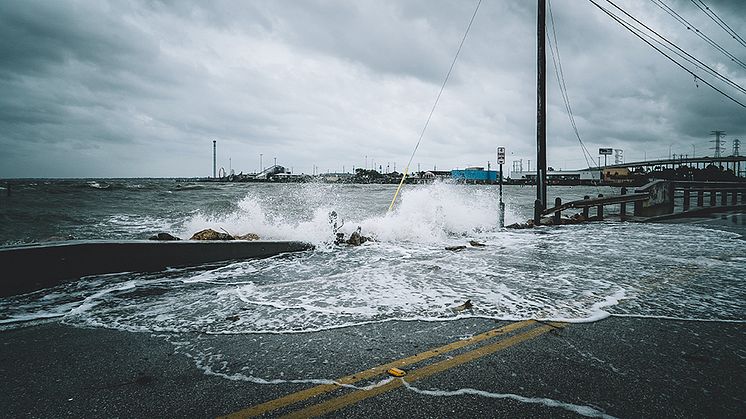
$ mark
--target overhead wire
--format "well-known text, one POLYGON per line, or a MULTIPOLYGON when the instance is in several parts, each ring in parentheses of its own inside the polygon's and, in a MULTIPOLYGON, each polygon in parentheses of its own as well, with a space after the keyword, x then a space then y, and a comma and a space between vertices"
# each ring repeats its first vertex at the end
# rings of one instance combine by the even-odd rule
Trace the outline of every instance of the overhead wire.
POLYGON ((731 53, 730 52, 704 33, 694 25, 687 20, 677 12, 661 0, 651 0, 654 4, 660 8, 689 30, 695 33, 695 34, 724 55, 733 62, 737 64, 744 69, 746 69, 746 63, 731 53))
POLYGON ((468 34, 471 28, 481 4, 483 0, 478 0, 477 4, 468 24, 455 55, 453 59, 428 116, 419 136, 418 140, 414 149, 406 166, 400 182, 396 190, 389 207, 388 212, 392 210, 397 197, 401 189, 408 174, 411 163, 428 127, 433 114, 438 104, 445 87, 450 77, 468 34))
POLYGON ((737 99, 702 78, 667 54, 659 48, 654 45, 638 32, 640 32, 640 30, 597 3, 595 0, 587 0, 622 26, 658 52, 666 58, 691 75, 697 80, 701 81, 711 88, 740 106, 746 108, 746 105, 737 99))
POLYGON ((705 4, 703 0, 690 0, 696 6, 706 15, 717 24, 729 35, 743 46, 746 47, 746 41, 738 34, 713 11, 705 4))
POLYGON ((551 0, 549 0, 548 4, 550 20, 552 28, 552 36, 550 37, 548 31, 546 32, 556 76, 560 91, 571 126, 576 137, 579 142, 583 156, 590 169, 595 162, 591 154, 586 147, 581 138, 573 113, 569 98, 559 51, 558 40, 556 32, 556 26, 553 15, 551 0))
POLYGON ((639 20, 609 0, 605 0, 610 4, 635 22, 654 34, 663 41, 665 42, 665 44, 661 42, 649 35, 639 30, 639 28, 633 28, 642 34, 680 57, 701 70, 709 74, 736 89, 746 94, 746 89, 745 89, 727 77, 722 75, 714 69, 690 54, 644 23, 639 20), (669 47, 668 45, 672 46, 673 48, 669 47))

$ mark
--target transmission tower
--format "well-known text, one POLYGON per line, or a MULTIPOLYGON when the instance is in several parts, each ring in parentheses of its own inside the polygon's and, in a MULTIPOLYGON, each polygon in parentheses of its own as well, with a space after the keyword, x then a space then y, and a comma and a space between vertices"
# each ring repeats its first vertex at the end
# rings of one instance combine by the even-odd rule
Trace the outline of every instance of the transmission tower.
POLYGON ((709 141, 715 143, 715 146, 711 148, 715 151, 715 157, 717 158, 722 157, 722 152, 725 141, 722 138, 726 136, 726 134, 724 131, 717 130, 711 131, 711 135, 715 136, 715 140, 709 141))
POLYGON ((737 156, 736 157, 740 156, 739 151, 740 143, 740 139, 734 139, 733 142, 733 156, 737 156))

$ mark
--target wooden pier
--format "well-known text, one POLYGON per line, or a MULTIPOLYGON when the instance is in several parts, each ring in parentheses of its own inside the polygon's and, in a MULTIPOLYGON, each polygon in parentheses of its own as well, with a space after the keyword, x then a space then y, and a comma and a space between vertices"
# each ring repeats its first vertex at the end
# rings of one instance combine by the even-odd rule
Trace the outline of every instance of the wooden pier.
POLYGON ((651 222, 690 217, 702 217, 717 213, 733 211, 746 210, 746 182, 707 182, 655 180, 637 189, 632 193, 627 193, 627 188, 623 187, 620 195, 605 196, 601 194, 594 198, 587 196, 580 200, 563 203, 561 198, 556 198, 554 207, 547 209, 534 217, 542 220, 540 224, 548 225, 571 224, 589 221, 603 221, 609 208, 618 208, 617 216, 623 221, 651 222), (568 218, 563 218, 562 213, 571 209, 578 209, 582 211, 568 218), (591 214, 591 208, 595 208, 595 214, 591 214))

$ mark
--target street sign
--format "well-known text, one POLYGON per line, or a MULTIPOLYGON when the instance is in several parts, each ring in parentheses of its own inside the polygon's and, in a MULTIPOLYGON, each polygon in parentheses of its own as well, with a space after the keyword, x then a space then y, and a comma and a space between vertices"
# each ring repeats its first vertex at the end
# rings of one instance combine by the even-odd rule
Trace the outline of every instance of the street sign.
POLYGON ((599 155, 612 155, 613 153, 613 149, 611 148, 599 148, 599 155))
POLYGON ((498 160, 498 164, 504 164, 505 162, 505 147, 499 147, 497 148, 498 160))

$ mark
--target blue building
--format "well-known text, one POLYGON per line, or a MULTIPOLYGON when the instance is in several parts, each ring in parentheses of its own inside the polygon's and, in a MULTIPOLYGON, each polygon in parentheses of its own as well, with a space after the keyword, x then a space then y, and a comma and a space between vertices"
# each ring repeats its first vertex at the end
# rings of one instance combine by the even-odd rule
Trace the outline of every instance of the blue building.
POLYGON ((484 167, 472 166, 473 167, 468 167, 462 170, 451 170, 451 177, 453 180, 467 183, 496 183, 498 179, 498 172, 491 170, 484 170, 484 167))

